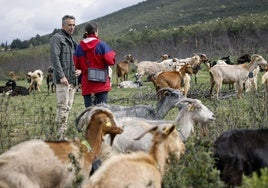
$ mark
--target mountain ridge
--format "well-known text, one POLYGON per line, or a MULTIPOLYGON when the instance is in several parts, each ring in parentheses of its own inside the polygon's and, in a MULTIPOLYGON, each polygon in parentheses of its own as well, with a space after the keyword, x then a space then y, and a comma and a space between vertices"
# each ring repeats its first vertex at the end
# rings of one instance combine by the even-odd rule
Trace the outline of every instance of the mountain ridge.
MULTIPOLYGON (((100 38, 109 44, 116 52, 118 61, 123 59, 124 55, 130 53, 136 58, 140 60, 156 60, 162 53, 167 53, 172 57, 189 57, 192 53, 201 52, 205 53, 210 57, 215 58, 228 55, 237 56, 243 53, 260 53, 267 54, 268 32, 268 1, 256 0, 246 0, 242 2, 237 0, 232 1, 226 0, 209 1, 203 0, 198 1, 194 0, 147 0, 130 7, 125 8, 102 17, 92 20, 99 25, 99 34, 100 38)), ((1 79, 10 71, 25 73, 37 69, 46 70, 50 63, 49 47, 48 42, 51 34, 38 37, 43 41, 47 40, 47 43, 21 50, 13 50, 0 53, 0 71, 1 79)), ((77 42, 81 40, 87 22, 77 25, 74 37, 77 42)))

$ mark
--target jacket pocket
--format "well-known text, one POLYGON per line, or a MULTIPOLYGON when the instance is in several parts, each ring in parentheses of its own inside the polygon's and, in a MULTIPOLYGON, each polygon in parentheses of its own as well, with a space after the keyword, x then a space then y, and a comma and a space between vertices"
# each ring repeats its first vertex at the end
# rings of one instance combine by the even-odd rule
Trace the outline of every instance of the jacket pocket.
POLYGON ((65 63, 70 61, 71 56, 70 52, 71 54, 69 47, 66 43, 62 43, 62 50, 61 48, 62 52, 61 54, 62 62, 64 62, 65 63))

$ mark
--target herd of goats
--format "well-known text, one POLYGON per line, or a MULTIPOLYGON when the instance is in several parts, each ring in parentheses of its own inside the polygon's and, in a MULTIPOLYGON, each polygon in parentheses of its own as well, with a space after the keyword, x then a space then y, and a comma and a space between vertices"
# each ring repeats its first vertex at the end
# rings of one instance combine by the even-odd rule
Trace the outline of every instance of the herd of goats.
MULTIPOLYGON (((216 91, 215 98, 218 99, 223 84, 229 84, 229 88, 235 88, 238 98, 241 98, 244 87, 246 92, 250 91, 252 88, 257 90, 257 80, 259 71, 267 71, 262 77, 262 85, 263 83, 267 92, 268 90, 268 65, 266 60, 261 56, 257 54, 250 55, 248 54, 243 55, 237 59, 237 63, 235 64, 231 62, 229 56, 221 58, 220 60, 216 61, 209 60, 205 54, 197 53, 191 57, 183 59, 173 58, 166 54, 162 55, 160 61, 143 61, 139 62, 133 58, 131 54, 126 55, 125 60, 117 63, 115 69, 116 85, 120 88, 137 88, 142 86, 142 78, 147 75, 147 80, 152 82, 156 90, 157 91, 162 88, 168 87, 180 90, 186 98, 190 89, 191 77, 194 76, 194 82, 197 83, 197 74, 201 68, 201 64, 205 64, 207 66, 210 78, 210 96, 214 97, 213 89, 216 85, 216 91), (130 73, 130 64, 135 64, 136 68, 135 81, 128 80, 128 76, 130 73)), ((12 79, 8 80, 4 86, 0 86, 0 93, 4 93, 12 96, 23 95, 29 95, 31 91, 40 90, 44 77, 44 73, 40 70, 34 70, 36 71, 26 73, 26 78, 29 84, 28 88, 16 85, 16 75, 13 71, 8 74, 12 79)), ((49 66, 46 74, 47 92, 55 92, 56 86, 53 82, 52 78, 53 72, 53 67, 49 66)), ((77 78, 77 84, 79 88, 81 85, 81 78, 77 78)), ((109 77, 112 78, 113 70, 109 67, 109 77)))
MULTIPOLYGON (((57 141, 29 140, 14 146, 0 156, 0 188, 41 187, 73 187, 74 182, 79 181, 82 188, 101 188, 150 187, 159 188, 163 186, 162 181, 170 155, 174 155, 178 160, 182 157, 186 149, 184 144, 190 136, 194 136, 194 125, 200 125, 203 135, 207 134, 207 124, 215 120, 215 114, 199 100, 186 97, 190 87, 190 74, 197 74, 201 63, 206 63, 209 68, 211 87, 211 95, 214 85, 216 85, 216 97, 217 99, 222 85, 227 83, 236 87, 239 99, 244 85, 251 87, 256 87, 256 75, 261 68, 265 70, 267 63, 262 56, 255 54, 244 59, 240 58, 242 64, 231 65, 226 61, 209 62, 205 54, 196 54, 192 57, 185 59, 170 59, 166 54, 161 62, 154 62, 146 61, 138 63, 134 61, 131 55, 126 55, 126 60, 116 64, 116 84, 120 87, 127 87, 132 84, 140 86, 142 77, 146 75, 154 84, 157 95, 157 108, 147 105, 124 106, 107 104, 101 104, 90 107, 81 112, 76 119, 76 126, 79 131, 84 131, 84 139, 78 139, 57 141), (131 61, 137 65, 137 79, 134 83, 127 80, 131 61), (178 108, 178 112, 174 121, 163 119, 172 108, 178 108), (120 78, 121 82, 117 83, 120 78)), ((213 156, 215 160, 215 165, 220 171, 220 177, 229 186, 241 186, 243 174, 250 175, 254 172, 268 166, 268 129, 247 129, 226 131, 214 141, 213 150, 213 156)), ((37 89, 41 86, 35 81, 30 80, 30 84, 32 88, 27 90, 37 89)), ((265 84, 268 77, 265 72, 263 78, 265 84)))

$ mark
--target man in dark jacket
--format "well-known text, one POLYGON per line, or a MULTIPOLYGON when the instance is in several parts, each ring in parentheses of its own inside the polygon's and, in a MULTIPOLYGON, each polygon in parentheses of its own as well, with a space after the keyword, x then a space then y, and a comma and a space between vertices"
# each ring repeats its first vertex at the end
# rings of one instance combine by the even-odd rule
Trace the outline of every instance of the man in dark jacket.
POLYGON ((65 15, 62 19, 62 29, 57 33, 52 36, 50 40, 50 47, 51 61, 54 69, 53 74, 53 82, 56 83, 57 106, 56 117, 57 127, 58 125, 59 137, 60 139, 64 139, 64 135, 67 128, 67 123, 69 112, 72 106, 75 92, 76 77, 80 75, 81 71, 75 69, 73 59, 73 54, 75 50, 77 45, 75 41, 73 40, 71 35, 73 34, 75 27, 75 17, 69 15, 65 15))

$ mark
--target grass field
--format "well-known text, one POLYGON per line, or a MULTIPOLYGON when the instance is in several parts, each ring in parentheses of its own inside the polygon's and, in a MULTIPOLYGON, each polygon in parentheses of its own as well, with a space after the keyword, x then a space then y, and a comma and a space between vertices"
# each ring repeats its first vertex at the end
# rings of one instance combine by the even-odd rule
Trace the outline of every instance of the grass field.
MULTIPOLYGON (((210 186, 206 185, 197 187, 210 187, 221 186, 218 182, 218 175, 212 167, 213 163, 209 155, 209 151, 210 145, 215 138, 224 131, 237 128, 251 128, 268 127, 267 123, 268 104, 263 87, 260 83, 260 78, 264 73, 259 73, 259 78, 258 91, 246 93, 241 100, 236 99, 235 92, 229 90, 226 84, 221 91, 227 96, 231 96, 218 100, 208 98, 209 86, 209 77, 207 68, 203 67, 198 76, 198 84, 191 83, 191 88, 188 97, 200 99, 210 110, 214 112, 216 116, 216 120, 209 125, 209 137, 204 137, 199 130, 198 126, 195 127, 196 135, 186 143, 186 148, 196 154, 186 154, 179 163, 179 171, 178 166, 174 165, 176 175, 181 174, 180 180, 180 184, 174 183, 172 178, 170 178, 171 174, 168 175, 165 180, 169 187, 183 185, 194 185, 194 183, 189 181, 190 176, 194 176, 193 172, 187 173, 189 169, 199 169, 201 172, 196 172, 197 176, 206 172, 206 177, 199 177, 203 179, 214 177, 214 184, 210 186), (189 168, 189 161, 193 161, 189 168), (202 160, 207 161, 205 165, 202 160), (181 169, 188 169, 183 171, 181 169)), ((14 97, 0 96, 0 153, 4 152, 12 146, 23 141, 36 138, 47 139, 55 139, 55 135, 56 127, 54 122, 56 109, 56 94, 51 92, 48 96, 46 85, 44 81, 40 92, 31 93, 29 96, 18 96, 14 97)), ((133 89, 120 89, 115 86, 115 78, 113 78, 113 88, 109 95, 109 103, 128 106, 138 104, 156 104, 156 98, 154 86, 151 82, 144 82, 143 88, 133 89)), ((76 92, 74 104, 70 113, 68 125, 69 126, 67 136, 70 138, 84 136, 77 132, 74 125, 74 121, 78 114, 84 110, 83 99, 80 92, 76 92)), ((177 113, 177 109, 172 109, 164 119, 174 120, 177 113)), ((16 85, 27 86, 26 80, 20 80, 16 85)), ((0 84, 4 86, 5 80, 1 80, 0 84)), ((134 73, 128 77, 131 79, 134 73)), ((195 181, 201 180, 196 177, 195 181)))

